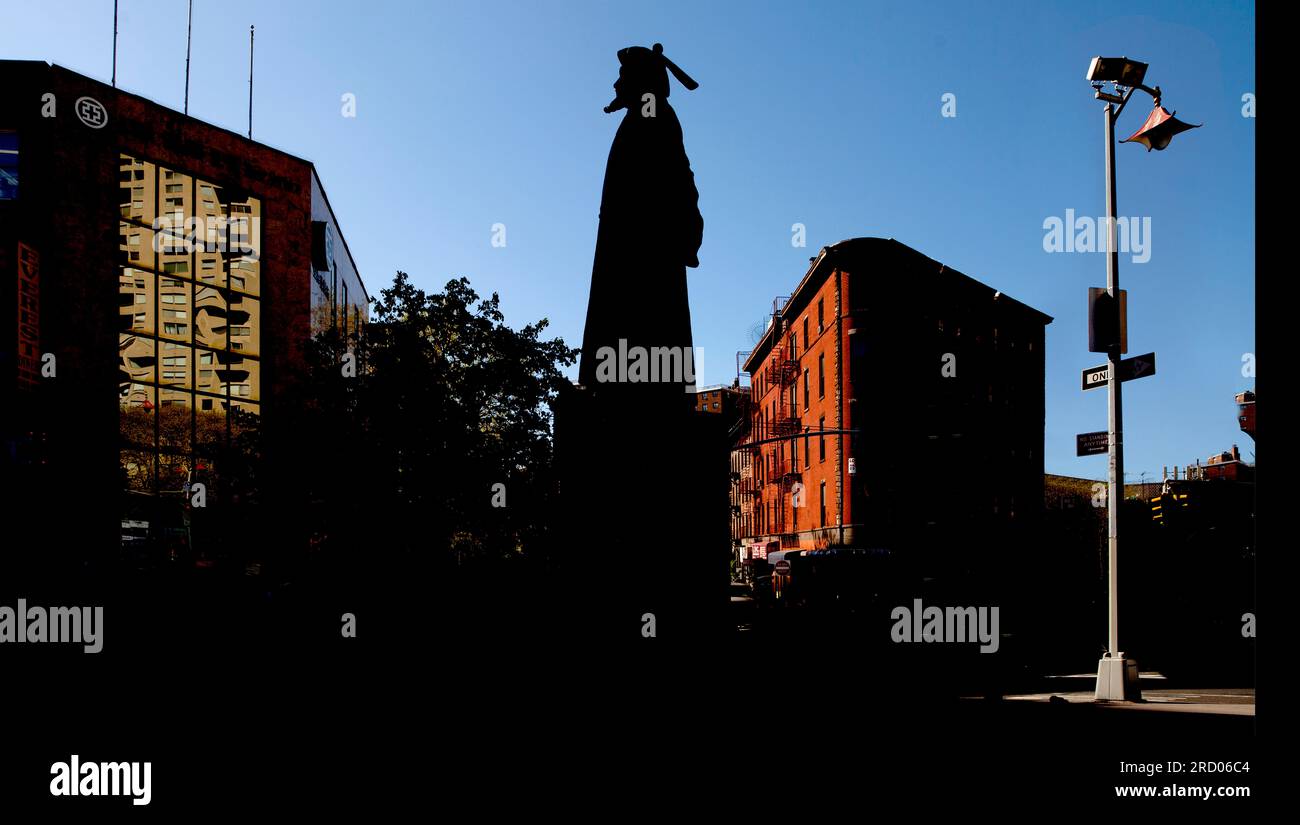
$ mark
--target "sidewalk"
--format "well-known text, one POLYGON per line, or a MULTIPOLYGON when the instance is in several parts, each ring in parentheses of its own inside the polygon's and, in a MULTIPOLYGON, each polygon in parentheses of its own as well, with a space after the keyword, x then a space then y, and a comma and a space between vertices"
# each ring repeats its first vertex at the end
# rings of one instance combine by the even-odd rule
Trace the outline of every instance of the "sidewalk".
POLYGON ((1080 704, 1085 703, 1118 710, 1179 712, 1253 717, 1255 713, 1255 688, 1222 688, 1172 687, 1161 673, 1140 673, 1141 700, 1133 702, 1094 702, 1096 674, 1074 674, 1066 676, 1048 677, 1051 686, 1060 688, 1051 692, 1010 695, 1004 697, 1006 701, 1080 704))

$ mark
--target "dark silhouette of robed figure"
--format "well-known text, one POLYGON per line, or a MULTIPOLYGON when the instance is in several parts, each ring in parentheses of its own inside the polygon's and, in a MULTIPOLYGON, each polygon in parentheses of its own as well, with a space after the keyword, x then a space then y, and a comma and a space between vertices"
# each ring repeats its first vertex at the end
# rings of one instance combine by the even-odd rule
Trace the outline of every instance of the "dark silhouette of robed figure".
POLYGON ((694 177, 684 148, 681 124, 669 102, 669 71, 689 90, 699 86, 665 56, 659 43, 653 49, 630 47, 617 52, 621 67, 613 101, 605 108, 606 112, 625 111, 608 157, 602 196, 599 228, 579 373, 580 383, 600 394, 602 384, 617 383, 620 389, 639 390, 641 395, 657 394, 667 399, 670 388, 684 405, 687 401, 682 380, 665 382, 663 374, 651 386, 637 386, 648 382, 610 381, 596 370, 602 357, 635 347, 672 347, 677 357, 690 357, 692 343, 685 268, 697 267, 703 229, 694 177))
POLYGON ((555 536, 567 586, 560 602, 571 619, 568 633, 581 638, 636 646, 707 638, 715 609, 726 604, 728 544, 727 449, 721 418, 693 412, 695 376, 686 271, 697 266, 703 230, 697 192, 676 113, 668 103, 670 73, 689 90, 698 85, 667 58, 658 44, 652 49, 633 47, 619 50, 620 73, 607 112, 624 112, 608 157, 578 383, 562 394, 556 409, 555 438, 563 517, 555 536))

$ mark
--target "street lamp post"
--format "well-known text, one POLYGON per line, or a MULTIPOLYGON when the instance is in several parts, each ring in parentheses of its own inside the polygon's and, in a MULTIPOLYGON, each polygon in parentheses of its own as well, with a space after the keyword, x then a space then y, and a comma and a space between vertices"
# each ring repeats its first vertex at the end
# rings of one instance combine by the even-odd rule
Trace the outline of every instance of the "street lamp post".
MULTIPOLYGON (((1122 357, 1121 346, 1117 337, 1107 352, 1108 382, 1108 645, 1106 654, 1099 663, 1095 698, 1099 700, 1135 699, 1140 697, 1137 662, 1125 658, 1118 641, 1118 541, 1123 492, 1123 452, 1122 383, 1119 377, 1119 363, 1122 357)), ((1113 102, 1107 101, 1104 111, 1107 237, 1107 293, 1112 299, 1111 306, 1119 306, 1115 148, 1114 124, 1118 114, 1113 102)))
MULTIPOLYGON (((1123 438, 1121 361, 1126 334, 1117 318, 1108 319, 1108 329, 1114 333, 1106 343, 1108 378, 1108 648, 1098 665, 1095 699, 1099 701, 1119 701, 1140 699, 1137 662, 1120 651, 1118 633, 1118 554, 1120 515, 1123 499, 1123 438)), ((1134 91, 1140 89, 1154 97, 1155 108, 1140 130, 1123 142, 1138 142, 1152 150, 1163 150, 1177 133, 1196 127, 1179 121, 1161 107, 1161 91, 1142 85, 1148 65, 1125 58, 1097 58, 1091 62, 1087 78, 1093 84, 1096 99, 1105 101, 1104 116, 1106 190, 1107 278, 1108 311, 1118 314, 1121 303, 1118 275, 1118 241, 1114 125, 1134 91), (1102 91, 1105 83, 1114 83, 1115 94, 1102 91)))

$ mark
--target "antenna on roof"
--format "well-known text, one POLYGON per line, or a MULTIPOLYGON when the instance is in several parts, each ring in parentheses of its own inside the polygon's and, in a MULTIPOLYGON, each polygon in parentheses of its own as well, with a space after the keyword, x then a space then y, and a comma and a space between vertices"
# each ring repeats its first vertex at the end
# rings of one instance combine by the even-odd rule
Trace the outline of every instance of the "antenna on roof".
POLYGON ((112 61, 112 86, 116 88, 116 63, 118 24, 118 0, 114 1, 114 25, 113 38, 112 61))
POLYGON ((253 81, 253 58, 254 36, 254 25, 250 25, 250 52, 249 85, 249 110, 248 121, 249 125, 248 136, 251 141, 252 134, 252 123, 253 81))
POLYGON ((192 18, 193 0, 189 0, 189 6, 187 26, 187 44, 186 67, 185 82, 184 105, 184 113, 188 115, 188 96, 190 73, 191 40, 192 28, 192 18))

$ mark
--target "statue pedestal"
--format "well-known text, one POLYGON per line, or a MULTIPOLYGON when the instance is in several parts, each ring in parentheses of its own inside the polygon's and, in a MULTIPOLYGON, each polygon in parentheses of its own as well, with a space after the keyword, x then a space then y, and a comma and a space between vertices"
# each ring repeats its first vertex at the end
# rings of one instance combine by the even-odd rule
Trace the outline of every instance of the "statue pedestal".
POLYGON ((726 620, 729 550, 729 446, 723 417, 692 411, 690 394, 682 393, 681 404, 639 406, 635 393, 620 391, 613 398, 576 386, 562 396, 556 410, 556 451, 560 480, 561 519, 554 541, 564 583, 566 607, 574 612, 569 631, 584 638, 631 644, 650 642, 642 633, 645 613, 654 614, 655 637, 660 642, 695 644, 716 637, 726 620))

